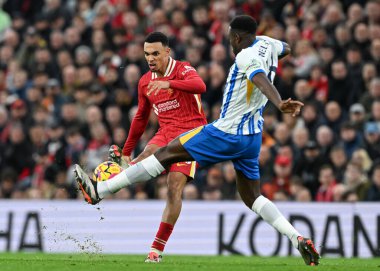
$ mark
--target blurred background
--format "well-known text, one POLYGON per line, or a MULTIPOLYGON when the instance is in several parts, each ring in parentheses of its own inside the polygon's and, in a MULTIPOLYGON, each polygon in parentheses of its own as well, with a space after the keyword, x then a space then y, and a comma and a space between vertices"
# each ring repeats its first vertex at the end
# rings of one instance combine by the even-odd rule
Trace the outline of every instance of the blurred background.
MULTIPOLYGON (((196 69, 207 85, 207 92, 202 95, 203 105, 209 122, 219 117, 225 79, 233 59, 227 37, 228 24, 233 16, 242 13, 252 15, 258 22, 258 35, 266 35, 287 42, 292 49, 292 54, 281 61, 274 84, 284 99, 290 97, 306 103, 301 115, 295 118, 282 114, 270 104, 266 106, 263 140, 260 158, 263 194, 275 201, 322 202, 380 201, 380 1, 297 0, 293 1, 250 0, 246 1, 156 0, 0 0, 0 199, 79 199, 72 172, 72 164, 81 163, 89 172, 106 159, 110 144, 124 145, 137 104, 137 86, 140 76, 148 71, 143 52, 144 36, 152 31, 160 31, 169 36, 173 58, 190 62, 196 69)), ((224 163, 198 170, 195 180, 186 186, 183 197, 189 200, 238 200, 235 185, 235 174, 232 163, 224 163)), ((123 190, 114 196, 118 199, 166 199, 166 177, 162 176, 157 180, 123 190)), ((156 116, 152 114, 147 128, 134 153, 138 155, 158 128, 156 116)))

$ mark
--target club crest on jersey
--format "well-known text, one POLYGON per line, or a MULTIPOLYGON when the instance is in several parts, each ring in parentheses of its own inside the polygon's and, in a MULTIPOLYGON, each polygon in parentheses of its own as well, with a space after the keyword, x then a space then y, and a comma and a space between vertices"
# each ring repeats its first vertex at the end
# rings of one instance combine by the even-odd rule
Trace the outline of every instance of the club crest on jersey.
POLYGON ((253 58, 249 66, 248 65, 248 69, 259 69, 261 66, 259 61, 254 59, 253 58))
POLYGON ((192 71, 196 71, 193 67, 186 65, 184 67, 185 69, 182 73, 182 75, 184 75, 189 72, 192 71))

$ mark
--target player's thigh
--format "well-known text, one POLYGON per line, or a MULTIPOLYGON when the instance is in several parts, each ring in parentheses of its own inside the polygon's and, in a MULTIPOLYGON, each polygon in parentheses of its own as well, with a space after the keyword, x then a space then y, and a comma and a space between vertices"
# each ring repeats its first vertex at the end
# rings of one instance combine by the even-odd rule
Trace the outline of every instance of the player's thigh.
POLYGON ((168 168, 171 164, 184 161, 190 161, 194 160, 190 154, 186 151, 180 142, 178 138, 177 138, 172 141, 166 146, 159 149, 156 151, 155 155, 159 162, 166 168, 168 168))
POLYGON ((242 149, 243 151, 242 155, 232 160, 235 169, 241 172, 247 179, 252 180, 260 180, 259 163, 259 156, 261 147, 261 143, 262 139, 261 134, 253 134, 255 135, 243 136, 240 145, 242 145, 242 149))
POLYGON ((259 180, 260 178, 259 165, 258 156, 250 158, 243 158, 232 160, 235 170, 240 171, 247 179, 252 180, 259 180))
POLYGON ((149 141, 144 149, 142 153, 139 154, 137 158, 132 161, 135 162, 135 163, 140 161, 155 153, 160 147, 166 146, 168 142, 165 136, 164 131, 160 130, 149 140, 149 141))
POLYGON ((207 124, 209 125, 202 126, 192 130, 180 136, 179 140, 188 153, 192 156, 194 160, 198 162, 203 167, 236 158, 237 154, 235 148, 239 139, 232 135, 227 134, 216 128, 211 124, 207 124))

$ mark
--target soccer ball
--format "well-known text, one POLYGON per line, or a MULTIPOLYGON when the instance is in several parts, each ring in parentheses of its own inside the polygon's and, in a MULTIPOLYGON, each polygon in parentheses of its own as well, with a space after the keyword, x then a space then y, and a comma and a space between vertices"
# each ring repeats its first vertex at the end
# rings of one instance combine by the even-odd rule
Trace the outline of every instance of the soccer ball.
POLYGON ((107 161, 100 164, 96 167, 94 171, 93 178, 96 181, 105 181, 114 177, 121 172, 122 172, 123 169, 116 163, 111 161, 107 161))

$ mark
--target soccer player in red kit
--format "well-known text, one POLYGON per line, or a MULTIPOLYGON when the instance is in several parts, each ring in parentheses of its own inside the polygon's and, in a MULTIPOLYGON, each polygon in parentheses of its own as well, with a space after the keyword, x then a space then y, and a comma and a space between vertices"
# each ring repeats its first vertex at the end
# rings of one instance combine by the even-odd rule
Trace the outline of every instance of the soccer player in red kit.
MULTIPOLYGON (((189 63, 177 61, 170 57, 170 49, 168 45, 168 39, 163 33, 153 32, 146 37, 144 45, 144 52, 150 71, 143 75, 138 84, 138 109, 131 125, 129 134, 122 151, 123 159, 128 163, 136 163, 154 153, 159 148, 165 146, 171 141, 183 133, 207 123, 201 104, 200 94, 206 91, 206 86, 196 71, 189 63), (149 118, 152 107, 158 118, 160 128, 153 138, 149 141, 145 149, 137 158, 132 161, 130 156, 138 141, 144 132, 149 118)), ((167 241, 179 216, 182 205, 182 191, 187 182, 195 177, 196 161, 174 163, 167 169, 168 175, 167 179, 168 191, 166 206, 163 213, 161 223, 145 262, 160 262, 167 241)), ((112 148, 117 151, 117 146, 112 146, 110 152, 112 158, 112 148)))

